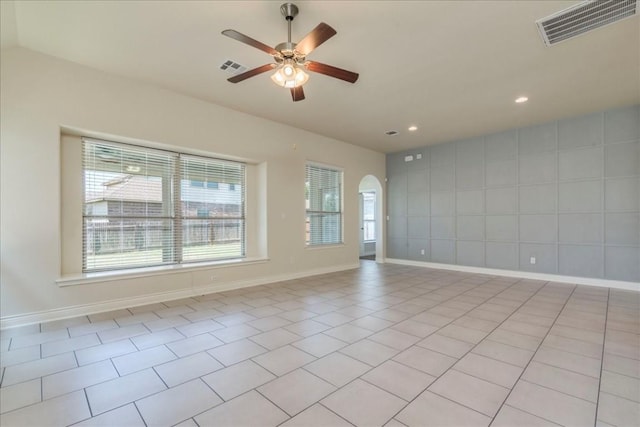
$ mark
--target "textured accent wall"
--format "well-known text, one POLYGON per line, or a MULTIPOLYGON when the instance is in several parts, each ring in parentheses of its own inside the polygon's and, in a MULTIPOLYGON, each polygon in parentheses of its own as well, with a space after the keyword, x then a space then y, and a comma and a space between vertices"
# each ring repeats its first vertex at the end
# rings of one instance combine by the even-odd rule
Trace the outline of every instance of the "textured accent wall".
POLYGON ((387 258, 401 259, 628 281, 640 281, 640 106, 636 105, 486 136, 400 152, 387 155, 387 258), (413 161, 406 161, 405 156, 413 156, 413 161))

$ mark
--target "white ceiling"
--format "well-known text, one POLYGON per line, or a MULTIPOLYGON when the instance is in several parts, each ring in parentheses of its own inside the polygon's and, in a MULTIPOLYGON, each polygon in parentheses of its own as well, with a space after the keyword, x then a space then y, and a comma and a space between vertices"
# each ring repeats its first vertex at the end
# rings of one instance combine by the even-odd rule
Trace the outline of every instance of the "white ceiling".
POLYGON ((309 54, 310 59, 361 73, 355 85, 314 73, 305 87, 306 100, 293 104, 288 90, 275 86, 266 73, 234 85, 225 80, 230 76, 218 68, 228 58, 252 68, 271 62, 269 55, 219 34, 229 27, 272 46, 286 40, 286 23, 279 11, 279 1, 2 1, 2 48, 17 45, 116 74, 148 82, 213 103, 379 151, 390 152, 493 132, 640 102, 640 19, 636 16, 551 47, 544 47, 534 21, 576 3, 576 1, 296 1, 301 13, 293 22, 292 39, 298 41, 321 21, 333 26, 338 34, 309 54), (514 99, 522 94, 531 98, 527 104, 515 105, 514 99), (400 130, 398 136, 385 136, 385 130, 400 130), (418 125, 419 131, 407 132, 408 125, 418 125))

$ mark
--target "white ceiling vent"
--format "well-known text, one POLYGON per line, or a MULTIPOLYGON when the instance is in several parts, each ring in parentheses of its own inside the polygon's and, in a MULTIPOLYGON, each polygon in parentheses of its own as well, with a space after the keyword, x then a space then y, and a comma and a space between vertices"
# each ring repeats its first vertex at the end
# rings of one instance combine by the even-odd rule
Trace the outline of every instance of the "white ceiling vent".
POLYGON ((636 15, 638 11, 638 5, 637 0, 587 0, 571 7, 536 21, 540 33, 546 45, 550 46, 560 42, 574 37, 597 28, 605 26, 626 18, 636 15))
POLYGON ((230 60, 226 60, 225 62, 221 64, 219 68, 222 70, 232 74, 237 74, 243 72, 247 70, 247 67, 244 66, 234 61, 230 60))

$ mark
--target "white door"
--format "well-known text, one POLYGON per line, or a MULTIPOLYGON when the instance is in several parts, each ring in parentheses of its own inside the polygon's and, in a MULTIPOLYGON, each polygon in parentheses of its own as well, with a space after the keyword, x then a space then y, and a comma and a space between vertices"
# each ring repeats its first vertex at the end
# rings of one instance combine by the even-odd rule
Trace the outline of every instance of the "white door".
POLYGON ((363 193, 359 193, 359 216, 360 220, 359 243, 360 241, 359 248, 359 255, 364 257, 365 253, 364 232, 363 204, 364 197, 363 193))
POLYGON ((376 224, 376 219, 375 215, 376 209, 376 192, 360 192, 359 197, 360 225, 360 256, 374 255, 376 252, 376 238, 375 234, 376 224))

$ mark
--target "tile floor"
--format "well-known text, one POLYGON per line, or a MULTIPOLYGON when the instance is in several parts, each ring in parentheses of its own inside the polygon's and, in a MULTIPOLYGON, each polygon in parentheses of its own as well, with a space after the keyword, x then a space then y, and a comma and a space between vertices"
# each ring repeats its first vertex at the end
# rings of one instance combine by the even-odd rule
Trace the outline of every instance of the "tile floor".
POLYGON ((640 293, 627 291, 364 262, 360 269, 203 296, 2 331, 0 335, 1 384, 0 421, 1 426, 174 426, 384 426, 640 426, 640 293))

